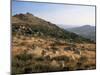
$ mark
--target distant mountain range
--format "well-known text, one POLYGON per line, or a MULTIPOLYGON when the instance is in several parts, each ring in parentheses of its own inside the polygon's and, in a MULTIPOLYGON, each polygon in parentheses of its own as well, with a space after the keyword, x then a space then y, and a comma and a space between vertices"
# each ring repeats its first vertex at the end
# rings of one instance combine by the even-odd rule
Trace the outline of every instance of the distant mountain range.
POLYGON ((97 41, 95 40, 96 38, 96 32, 95 34, 96 30, 95 32, 95 26, 85 25, 83 26, 70 28, 67 28, 65 29, 71 32, 75 33, 83 37, 90 39, 94 41, 97 41))

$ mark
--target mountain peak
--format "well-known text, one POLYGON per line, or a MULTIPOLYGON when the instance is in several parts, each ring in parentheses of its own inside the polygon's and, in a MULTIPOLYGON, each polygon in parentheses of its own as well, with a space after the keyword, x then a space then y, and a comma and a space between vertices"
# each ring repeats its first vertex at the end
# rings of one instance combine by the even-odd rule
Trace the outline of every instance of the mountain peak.
POLYGON ((33 16, 33 14, 32 14, 28 12, 27 11, 26 15, 33 16))
POLYGON ((26 14, 22 14, 22 13, 14 15, 14 17, 16 17, 20 19, 24 19, 29 17, 33 17, 34 15, 28 12, 26 14))
POLYGON ((15 16, 27 16, 25 15, 30 16, 34 16, 34 15, 28 12, 24 14, 22 13, 14 15, 15 16))

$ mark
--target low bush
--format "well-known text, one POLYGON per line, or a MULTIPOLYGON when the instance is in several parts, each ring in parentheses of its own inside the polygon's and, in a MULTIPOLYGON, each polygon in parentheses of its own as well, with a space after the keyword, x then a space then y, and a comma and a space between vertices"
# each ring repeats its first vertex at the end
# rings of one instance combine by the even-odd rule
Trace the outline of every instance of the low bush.
POLYGON ((69 61, 70 59, 70 58, 64 55, 62 56, 58 56, 53 58, 54 60, 59 61, 64 61, 62 60, 66 61, 69 61))

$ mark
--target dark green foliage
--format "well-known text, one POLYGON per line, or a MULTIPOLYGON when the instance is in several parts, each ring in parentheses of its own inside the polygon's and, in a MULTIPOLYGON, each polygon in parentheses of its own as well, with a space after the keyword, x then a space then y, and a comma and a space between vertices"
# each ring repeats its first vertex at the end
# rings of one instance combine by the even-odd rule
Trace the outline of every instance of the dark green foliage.
POLYGON ((33 57, 33 59, 35 59, 37 61, 44 61, 46 59, 42 57, 33 57))
POLYGON ((32 59, 32 55, 30 54, 26 54, 28 53, 24 52, 20 54, 15 57, 19 60, 21 60, 25 61, 30 60, 32 59))
POLYGON ((59 48, 52 46, 51 49, 54 50, 58 50, 59 48))
POLYGON ((64 55, 63 56, 59 56, 52 58, 54 60, 61 61, 65 60, 63 61, 69 61, 70 59, 70 58, 64 55))

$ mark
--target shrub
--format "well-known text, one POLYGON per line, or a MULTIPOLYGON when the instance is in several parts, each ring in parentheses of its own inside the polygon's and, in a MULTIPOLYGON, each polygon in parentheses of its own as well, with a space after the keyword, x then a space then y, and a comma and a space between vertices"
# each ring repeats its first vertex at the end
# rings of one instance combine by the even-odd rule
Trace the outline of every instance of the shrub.
POLYGON ((31 54, 27 54, 27 52, 25 50, 23 53, 16 55, 16 58, 19 60, 24 60, 22 61, 31 60, 32 59, 32 55, 31 54))
POLYGON ((59 56, 52 58, 55 60, 60 61, 64 60, 65 61, 69 61, 70 59, 70 58, 64 55, 63 56, 59 56))

